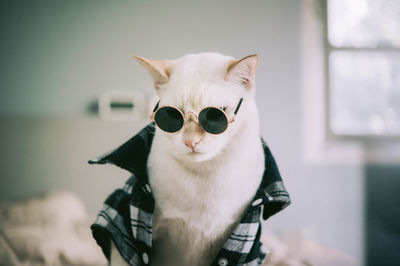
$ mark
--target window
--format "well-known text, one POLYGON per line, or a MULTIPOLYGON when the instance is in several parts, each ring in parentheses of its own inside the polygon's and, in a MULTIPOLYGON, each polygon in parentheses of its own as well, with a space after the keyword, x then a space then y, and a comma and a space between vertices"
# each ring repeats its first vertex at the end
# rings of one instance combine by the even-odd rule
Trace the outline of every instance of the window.
POLYGON ((400 18, 400 0, 302 0, 301 64, 302 90, 302 151, 304 163, 313 165, 332 164, 363 164, 367 162, 380 163, 400 163, 400 18))
POLYGON ((328 111, 327 118, 329 130, 336 136, 400 136, 400 0, 326 0, 326 34, 327 68, 328 88, 327 97, 328 111))

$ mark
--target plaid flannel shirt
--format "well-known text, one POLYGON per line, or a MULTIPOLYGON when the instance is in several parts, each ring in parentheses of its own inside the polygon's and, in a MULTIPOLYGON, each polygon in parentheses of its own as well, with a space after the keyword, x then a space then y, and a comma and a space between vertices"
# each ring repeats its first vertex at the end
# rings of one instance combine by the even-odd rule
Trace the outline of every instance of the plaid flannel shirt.
MULTIPOLYGON (((113 151, 96 159, 88 161, 92 164, 100 164, 111 163, 129 171, 133 174, 122 188, 115 190, 106 200, 94 223, 91 227, 93 235, 106 257, 110 260, 110 240, 114 242, 122 257, 131 265, 150 265, 152 260, 152 218, 154 210, 155 202, 147 175, 147 161, 155 130, 153 122, 125 143, 113 151)), ((283 209, 290 204, 289 195, 285 189, 274 159, 265 142, 261 138, 265 156, 265 169, 262 181, 253 199, 244 216, 215 258, 212 265, 261 265, 269 252, 260 242, 261 228, 260 216, 266 219, 283 209)))

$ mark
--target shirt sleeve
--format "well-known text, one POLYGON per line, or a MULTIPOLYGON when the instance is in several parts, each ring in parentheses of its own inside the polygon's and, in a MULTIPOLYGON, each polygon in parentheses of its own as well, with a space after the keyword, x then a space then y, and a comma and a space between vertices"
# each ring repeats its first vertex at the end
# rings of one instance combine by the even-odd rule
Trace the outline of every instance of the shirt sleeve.
POLYGON ((139 260, 137 259, 137 252, 135 246, 133 245, 134 241, 132 233, 130 218, 130 202, 132 195, 133 188, 137 184, 137 180, 135 176, 133 176, 127 180, 123 187, 116 190, 106 199, 94 222, 91 226, 92 233, 98 245, 101 247, 104 254, 108 260, 110 260, 111 244, 112 240, 123 258, 131 265, 140 265, 139 260))

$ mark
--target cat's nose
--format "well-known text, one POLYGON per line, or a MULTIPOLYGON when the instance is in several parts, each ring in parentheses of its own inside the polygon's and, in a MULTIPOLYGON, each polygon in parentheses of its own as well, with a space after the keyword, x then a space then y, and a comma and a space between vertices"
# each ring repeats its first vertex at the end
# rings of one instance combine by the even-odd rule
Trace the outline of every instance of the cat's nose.
POLYGON ((184 141, 185 145, 192 149, 193 150, 196 145, 200 140, 198 139, 185 139, 184 141))

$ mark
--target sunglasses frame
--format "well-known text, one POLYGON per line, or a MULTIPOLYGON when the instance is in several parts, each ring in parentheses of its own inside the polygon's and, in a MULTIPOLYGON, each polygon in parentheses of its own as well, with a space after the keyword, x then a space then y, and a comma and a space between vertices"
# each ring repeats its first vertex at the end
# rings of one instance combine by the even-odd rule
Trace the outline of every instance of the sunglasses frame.
POLYGON ((186 121, 186 115, 190 113, 195 117, 195 121, 202 129, 203 130, 209 134, 216 135, 222 134, 223 133, 228 129, 229 125, 235 121, 235 118, 238 112, 243 100, 241 97, 237 106, 231 119, 228 118, 228 116, 224 110, 219 107, 211 106, 206 106, 201 109, 196 115, 196 113, 192 111, 188 111, 184 113, 178 108, 174 106, 168 105, 159 106, 160 100, 157 103, 151 115, 150 119, 156 124, 158 128, 164 132, 172 134, 180 132, 182 130, 183 126, 186 121), (215 134, 207 131, 203 128, 199 122, 198 118, 198 114, 199 114, 204 110, 208 108, 214 108, 222 112, 224 115, 228 123, 226 128, 225 129, 225 130, 220 133, 215 134), (183 123, 182 127, 178 130, 174 132, 169 132, 164 130, 160 128, 155 120, 155 115, 158 110, 165 107, 169 107, 172 108, 176 110, 182 115, 183 119, 183 123))

